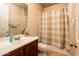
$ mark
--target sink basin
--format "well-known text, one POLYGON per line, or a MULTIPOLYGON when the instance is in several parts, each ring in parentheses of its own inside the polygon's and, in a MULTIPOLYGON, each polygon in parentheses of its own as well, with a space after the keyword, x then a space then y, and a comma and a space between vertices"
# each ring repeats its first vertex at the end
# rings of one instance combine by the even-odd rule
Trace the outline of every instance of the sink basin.
POLYGON ((23 40, 28 39, 34 39, 32 38, 37 39, 39 37, 35 36, 26 36, 22 34, 17 34, 19 35, 15 35, 13 36, 15 40, 21 40, 25 39, 23 40))
POLYGON ((24 36, 23 34, 18 34, 20 35, 16 35, 12 36, 14 37, 14 40, 20 40, 21 37, 25 37, 24 36))
POLYGON ((13 36, 15 40, 21 40, 30 39, 34 37, 32 36, 25 36, 22 34, 17 34, 19 35, 15 35, 13 36))

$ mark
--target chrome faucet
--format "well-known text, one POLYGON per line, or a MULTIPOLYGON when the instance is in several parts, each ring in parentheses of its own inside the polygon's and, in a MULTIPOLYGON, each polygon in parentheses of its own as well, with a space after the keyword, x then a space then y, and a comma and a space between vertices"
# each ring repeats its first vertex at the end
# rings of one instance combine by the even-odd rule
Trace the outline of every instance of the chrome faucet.
POLYGON ((25 27, 22 31, 21 33, 24 34, 28 35, 29 33, 28 32, 28 28, 25 27))

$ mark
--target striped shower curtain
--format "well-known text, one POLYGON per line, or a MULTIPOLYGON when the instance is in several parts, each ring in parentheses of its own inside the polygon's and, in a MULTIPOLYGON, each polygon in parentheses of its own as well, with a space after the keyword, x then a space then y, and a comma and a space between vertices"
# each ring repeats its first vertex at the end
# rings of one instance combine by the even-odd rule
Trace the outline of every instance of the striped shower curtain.
POLYGON ((42 18, 40 22, 39 30, 40 42, 53 46, 60 48, 65 48, 67 45, 69 38, 69 22, 67 12, 67 8, 58 8, 60 9, 55 9, 48 11, 44 11, 42 14, 42 18))

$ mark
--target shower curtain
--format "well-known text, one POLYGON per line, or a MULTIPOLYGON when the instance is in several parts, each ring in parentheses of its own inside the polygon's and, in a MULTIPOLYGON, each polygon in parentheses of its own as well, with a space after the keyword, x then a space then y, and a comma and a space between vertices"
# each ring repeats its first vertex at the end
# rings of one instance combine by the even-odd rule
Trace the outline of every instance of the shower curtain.
POLYGON ((49 11, 44 11, 41 16, 42 16, 42 17, 39 24, 39 32, 40 42, 44 43, 45 44, 46 44, 60 48, 65 48, 67 46, 69 38, 69 21, 67 12, 67 8, 57 8, 59 9, 55 8, 57 9, 53 9, 49 11))

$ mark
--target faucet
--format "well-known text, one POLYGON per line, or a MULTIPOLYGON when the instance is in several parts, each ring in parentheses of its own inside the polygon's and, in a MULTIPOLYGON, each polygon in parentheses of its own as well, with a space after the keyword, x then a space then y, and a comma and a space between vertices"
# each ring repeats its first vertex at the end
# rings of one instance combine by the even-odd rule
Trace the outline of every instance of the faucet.
POLYGON ((24 34, 28 35, 29 34, 28 31, 29 33, 28 28, 25 27, 22 31, 21 33, 24 34))

